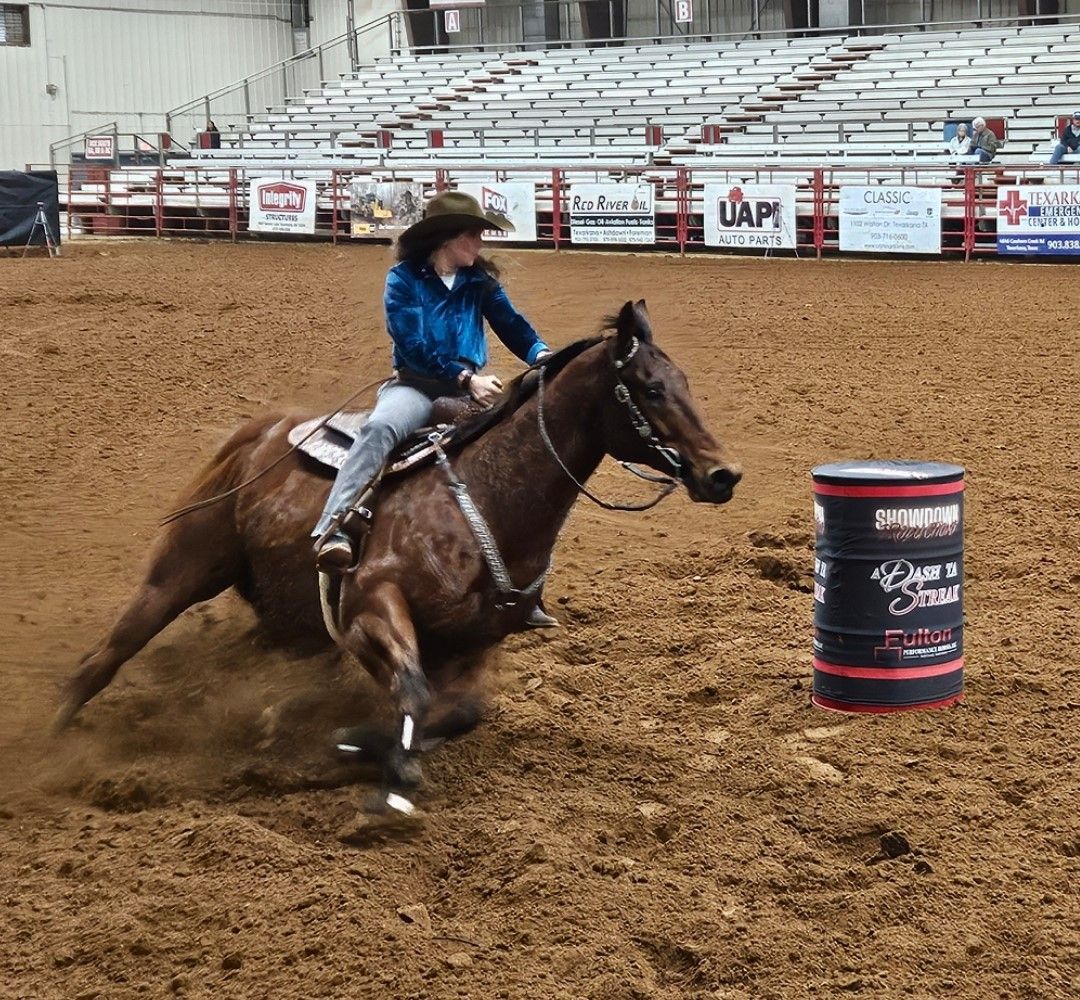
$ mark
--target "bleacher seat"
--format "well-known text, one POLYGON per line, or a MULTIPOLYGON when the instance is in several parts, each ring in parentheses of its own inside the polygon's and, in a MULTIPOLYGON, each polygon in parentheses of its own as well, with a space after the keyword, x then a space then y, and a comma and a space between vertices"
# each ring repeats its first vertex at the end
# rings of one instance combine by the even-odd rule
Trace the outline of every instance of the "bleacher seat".
POLYGON ((1053 115, 1080 106, 1080 72, 1074 72, 1080 35, 1075 24, 916 31, 845 37, 774 38, 514 52, 405 53, 384 58, 251 117, 244 128, 222 132, 220 149, 195 149, 188 164, 213 168, 213 176, 227 178, 227 168, 269 169, 271 165, 326 174, 332 166, 429 176, 442 165, 520 167, 687 166, 724 175, 728 165, 760 161, 809 168, 830 163, 880 164, 884 177, 901 163, 949 164, 941 135, 944 122, 983 116, 1005 142, 997 160, 1003 164, 1048 160, 1054 141, 1049 134, 1053 115), (665 141, 660 147, 646 138, 649 128, 660 128, 665 141))

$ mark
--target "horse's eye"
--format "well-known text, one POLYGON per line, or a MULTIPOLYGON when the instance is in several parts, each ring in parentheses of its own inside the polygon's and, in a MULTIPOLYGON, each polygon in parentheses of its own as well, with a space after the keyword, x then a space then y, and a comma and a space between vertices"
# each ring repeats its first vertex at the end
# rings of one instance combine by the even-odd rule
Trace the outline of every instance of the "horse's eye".
POLYGON ((650 385, 645 387, 643 395, 646 400, 655 401, 662 399, 664 397, 664 393, 662 387, 655 385, 650 385))

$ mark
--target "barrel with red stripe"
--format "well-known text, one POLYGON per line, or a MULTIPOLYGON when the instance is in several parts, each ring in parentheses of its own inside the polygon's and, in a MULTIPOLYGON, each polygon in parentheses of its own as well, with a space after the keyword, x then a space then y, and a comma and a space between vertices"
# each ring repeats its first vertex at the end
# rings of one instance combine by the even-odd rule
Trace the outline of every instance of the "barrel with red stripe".
POLYGON ((865 712, 884 712, 948 705, 962 698, 963 689, 963 468, 945 462, 873 461, 832 462, 812 470, 816 532, 814 600, 815 618, 813 703, 823 708, 865 712))

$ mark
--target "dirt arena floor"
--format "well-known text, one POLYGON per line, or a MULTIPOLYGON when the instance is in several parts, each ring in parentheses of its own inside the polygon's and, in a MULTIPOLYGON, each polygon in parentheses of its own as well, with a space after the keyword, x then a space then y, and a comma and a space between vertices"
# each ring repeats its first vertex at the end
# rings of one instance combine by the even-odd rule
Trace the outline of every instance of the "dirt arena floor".
MULTIPOLYGON (((580 502, 563 535, 548 593, 562 630, 513 638, 492 660, 493 714, 479 730, 427 759, 424 822, 405 837, 355 837, 366 784, 329 777, 318 738, 276 722, 281 705, 336 704, 365 690, 329 657, 291 658, 262 641, 249 611, 232 594, 193 609, 152 643, 61 739, 46 734, 58 687, 134 585, 156 522, 194 471, 244 417, 284 406, 326 410, 388 365, 380 302, 388 251, 381 247, 92 242, 66 247, 61 261, 0 259, 1 447, 0 458, 0 997, 117 1000, 131 997, 644 1000, 868 997, 1065 998, 1080 995, 1080 679, 1075 642, 1080 594, 1080 367, 1073 268, 1059 267, 503 253, 510 296, 557 345, 593 332, 602 313, 645 296, 659 341, 685 368, 708 421, 747 470, 732 504, 710 509, 677 495, 647 515, 609 514, 580 502), (825 713, 810 707, 812 525, 809 468, 839 456, 951 459, 967 467, 967 701, 950 710, 870 717, 825 713)), ((645 497, 643 486, 605 467, 594 482, 607 497, 645 497)), ((495 370, 516 370, 504 351, 495 370)))

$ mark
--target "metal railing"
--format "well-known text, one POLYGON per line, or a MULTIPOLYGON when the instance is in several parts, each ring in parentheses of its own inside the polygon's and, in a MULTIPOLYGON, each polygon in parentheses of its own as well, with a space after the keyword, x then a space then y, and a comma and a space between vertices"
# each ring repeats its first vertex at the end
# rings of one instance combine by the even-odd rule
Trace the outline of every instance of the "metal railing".
POLYGON ((122 166, 148 166, 165 167, 170 157, 189 152, 188 147, 171 139, 167 133, 150 134, 119 131, 117 123, 113 122, 93 128, 50 144, 49 151, 51 169, 57 170, 77 160, 91 166, 110 168, 122 166), (91 137, 108 136, 112 141, 112 156, 107 158, 79 156, 76 147, 91 137))
POLYGON ((371 41, 384 31, 387 54, 399 51, 402 45, 402 24, 400 12, 393 11, 323 43, 282 60, 226 86, 195 98, 166 112, 165 131, 173 135, 199 133, 212 121, 222 131, 247 125, 253 114, 286 104, 288 99, 302 95, 304 90, 322 86, 325 81, 356 70, 359 65, 360 40, 371 41))
MULTIPOLYGON (((792 184, 796 190, 794 251, 805 250, 811 258, 841 252, 839 224, 840 189, 845 185, 893 184, 942 190, 940 254, 969 258, 996 255, 997 196, 1000 184, 1078 184, 1080 166, 977 166, 948 168, 931 164, 826 165, 807 167, 746 161, 706 167, 650 167, 636 164, 589 167, 515 166, 495 170, 497 182, 508 175, 534 183, 538 246, 574 248, 570 196, 572 184, 615 180, 649 184, 653 190, 655 234, 651 247, 682 252, 714 249, 707 236, 704 219, 707 183, 749 183, 792 184)), ((67 209, 68 231, 108 234, 240 238, 248 235, 250 180, 297 176, 289 165, 277 167, 266 164, 255 170, 188 168, 182 170, 112 171, 90 178, 72 177, 61 189, 61 204, 67 209)), ((314 231, 307 238, 348 239, 352 234, 352 181, 374 181, 372 171, 336 168, 318 173, 302 172, 317 183, 314 231)), ((424 197, 460 184, 488 180, 491 167, 446 164, 433 171, 433 178, 422 184, 424 197)), ((605 246, 588 243, 589 250, 605 246)), ((416 183, 415 171, 406 173, 416 183)))
POLYGON ((86 139, 92 136, 109 135, 113 136, 114 146, 118 145, 118 123, 114 121, 103 125, 95 127, 49 144, 49 164, 51 169, 57 169, 59 163, 65 163, 70 159, 70 155, 64 157, 57 156, 63 150, 68 150, 70 154, 70 149, 78 143, 85 143, 86 139))

